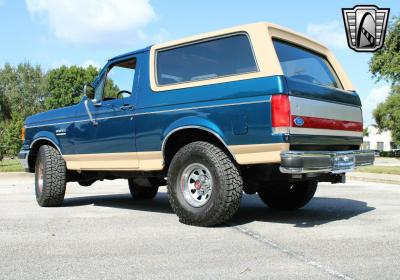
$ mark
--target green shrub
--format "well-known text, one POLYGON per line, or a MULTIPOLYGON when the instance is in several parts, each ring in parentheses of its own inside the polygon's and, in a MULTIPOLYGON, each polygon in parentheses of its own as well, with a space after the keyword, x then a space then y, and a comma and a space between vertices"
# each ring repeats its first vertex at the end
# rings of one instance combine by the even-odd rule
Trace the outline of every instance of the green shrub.
POLYGON ((400 157, 400 151, 398 150, 396 151, 382 151, 378 154, 382 157, 400 157))
POLYGON ((0 147, 0 151, 1 157, 7 156, 12 157, 18 154, 22 144, 21 137, 21 130, 25 121, 21 115, 17 113, 13 113, 11 120, 4 122, 1 126, 0 147))

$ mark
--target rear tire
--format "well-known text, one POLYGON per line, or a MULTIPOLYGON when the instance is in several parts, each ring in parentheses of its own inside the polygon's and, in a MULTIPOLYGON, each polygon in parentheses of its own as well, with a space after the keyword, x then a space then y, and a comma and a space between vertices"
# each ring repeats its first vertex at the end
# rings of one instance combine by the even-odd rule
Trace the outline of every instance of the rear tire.
POLYGON ((62 205, 64 199, 66 187, 66 164, 62 157, 56 148, 48 145, 44 145, 39 148, 35 166, 35 191, 38 204, 43 207, 60 206, 62 205))
POLYGON ((128 182, 130 191, 132 198, 140 200, 149 200, 153 199, 156 195, 158 191, 159 186, 152 181, 151 178, 130 178, 132 179, 128 179, 128 182))
POLYGON ((317 188, 318 182, 314 180, 309 181, 305 181, 292 183, 288 183, 274 186, 270 188, 262 189, 258 190, 258 194, 262 201, 272 209, 287 210, 294 210, 302 207, 306 205, 313 197, 315 193, 317 188))
POLYGON ((170 204, 182 223, 191 225, 202 226, 212 226, 220 224, 229 220, 235 214, 238 209, 242 193, 243 184, 242 179, 237 168, 225 152, 215 145, 205 142, 194 142, 185 146, 178 151, 174 157, 169 167, 168 174, 168 192, 170 204))

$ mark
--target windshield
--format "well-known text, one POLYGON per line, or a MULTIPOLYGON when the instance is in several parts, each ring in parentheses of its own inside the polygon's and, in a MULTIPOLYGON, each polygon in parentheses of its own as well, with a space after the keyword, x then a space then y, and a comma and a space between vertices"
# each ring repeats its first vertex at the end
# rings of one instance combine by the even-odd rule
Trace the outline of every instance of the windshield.
POLYGON ((277 40, 273 40, 274 46, 283 71, 285 76, 290 78, 320 85, 343 89, 336 75, 331 66, 324 57, 313 52, 297 46, 277 40))

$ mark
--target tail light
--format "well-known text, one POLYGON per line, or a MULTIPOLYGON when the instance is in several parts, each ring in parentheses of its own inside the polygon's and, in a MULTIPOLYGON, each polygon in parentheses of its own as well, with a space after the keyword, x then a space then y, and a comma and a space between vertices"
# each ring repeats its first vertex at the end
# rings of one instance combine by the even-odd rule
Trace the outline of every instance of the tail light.
POLYGON ((290 124, 291 115, 290 108, 290 104, 288 95, 283 95, 279 94, 277 95, 273 95, 271 101, 272 128, 285 127, 289 127, 291 123, 290 124))

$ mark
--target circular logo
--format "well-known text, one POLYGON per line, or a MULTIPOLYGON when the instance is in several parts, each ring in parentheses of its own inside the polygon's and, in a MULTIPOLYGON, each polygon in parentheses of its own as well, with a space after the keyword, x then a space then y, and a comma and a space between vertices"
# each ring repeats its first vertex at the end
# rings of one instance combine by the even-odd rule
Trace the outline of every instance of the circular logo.
POLYGON ((293 120, 295 125, 298 126, 303 126, 304 124, 304 119, 300 117, 297 117, 293 120))

